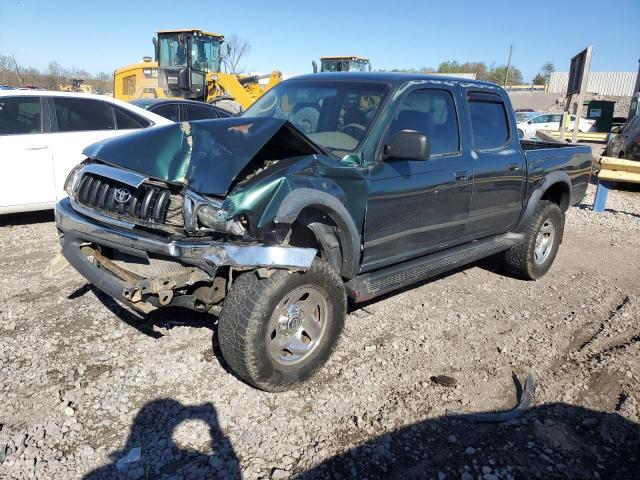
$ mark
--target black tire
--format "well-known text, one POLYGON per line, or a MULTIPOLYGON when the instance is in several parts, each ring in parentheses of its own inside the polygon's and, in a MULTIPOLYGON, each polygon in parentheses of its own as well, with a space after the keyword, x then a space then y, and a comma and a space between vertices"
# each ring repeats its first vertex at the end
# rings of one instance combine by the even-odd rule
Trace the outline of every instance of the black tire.
MULTIPOLYGON (((335 349, 344 326, 347 305, 344 284, 339 274, 324 260, 316 258, 308 271, 302 273, 276 270, 268 277, 261 279, 255 271, 243 273, 235 280, 225 301, 220 315, 218 327, 219 346, 224 359, 234 374, 247 383, 259 389, 274 392, 292 389, 312 377, 328 360, 335 349), (323 300, 322 309, 318 308, 318 317, 326 313, 322 330, 314 344, 310 338, 308 346, 313 344, 313 349, 298 360, 290 360, 286 349, 282 350, 282 357, 273 354, 273 349, 279 347, 274 335, 283 332, 277 328, 286 328, 281 319, 289 318, 295 324, 293 317, 277 315, 276 308, 280 313, 285 306, 288 313, 294 304, 304 305, 304 295, 298 300, 289 299, 305 289, 318 293, 323 300), (275 320, 277 326, 275 331, 272 325, 275 320)), ((298 325, 307 318, 307 308, 300 306, 301 315, 296 315, 298 325)))
POLYGON ((558 205, 549 201, 541 200, 537 206, 525 230, 525 242, 504 252, 504 263, 507 271, 517 277, 528 280, 535 280, 545 275, 550 268, 556 256, 563 237, 565 218, 558 205), (537 252, 535 247, 540 233, 543 239, 537 252), (550 246, 544 248, 543 243, 552 235, 550 246), (546 236, 549 231, 553 232, 546 236))

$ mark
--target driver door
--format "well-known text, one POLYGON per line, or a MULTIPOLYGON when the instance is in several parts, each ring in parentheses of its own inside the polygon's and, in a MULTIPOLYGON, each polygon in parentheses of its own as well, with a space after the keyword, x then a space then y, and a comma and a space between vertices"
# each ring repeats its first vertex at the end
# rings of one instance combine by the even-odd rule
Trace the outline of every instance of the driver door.
POLYGON ((414 130, 426 135, 431 145, 431 154, 429 160, 414 160, 402 158, 388 158, 372 167, 369 172, 369 193, 364 234, 364 254, 362 271, 371 270, 403 261, 449 247, 460 242, 466 226, 473 184, 472 158, 463 152, 459 132, 459 117, 452 92, 446 89, 418 89, 409 92, 401 102, 388 130, 384 144, 388 143, 394 135, 403 130, 414 130))

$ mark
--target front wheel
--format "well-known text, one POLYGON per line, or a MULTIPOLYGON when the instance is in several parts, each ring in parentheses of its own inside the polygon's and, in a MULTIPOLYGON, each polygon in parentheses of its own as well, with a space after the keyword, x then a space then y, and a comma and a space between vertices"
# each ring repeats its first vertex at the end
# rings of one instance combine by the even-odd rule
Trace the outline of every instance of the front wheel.
POLYGON ((219 319, 218 332, 220 349, 225 360, 235 374, 249 384, 265 391, 283 391, 293 388, 313 376, 328 360, 335 348, 344 326, 346 311, 346 295, 341 277, 329 264, 317 257, 308 271, 302 273, 276 270, 268 278, 261 278, 253 271, 241 274, 235 281, 226 299, 219 319))
POLYGON ((527 226, 525 233, 525 242, 506 251, 504 255, 504 263, 508 271, 518 277, 529 280, 534 280, 543 276, 550 268, 556 256, 563 237, 565 218, 558 205, 548 201, 540 201, 527 226))

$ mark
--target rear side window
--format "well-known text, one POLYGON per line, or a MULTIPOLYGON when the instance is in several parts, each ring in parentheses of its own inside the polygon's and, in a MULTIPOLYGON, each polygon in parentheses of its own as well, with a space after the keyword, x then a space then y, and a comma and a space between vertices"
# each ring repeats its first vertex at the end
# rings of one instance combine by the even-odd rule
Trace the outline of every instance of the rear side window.
POLYGON ((115 106, 111 106, 114 110, 116 118, 117 129, 136 129, 148 127, 151 123, 149 121, 115 106))
POLYGON ((93 99, 79 98, 53 97, 58 127, 58 131, 63 132, 100 130, 113 130, 116 128, 113 110, 107 103, 93 99))
POLYGON ((503 101, 499 95, 486 93, 472 92, 468 92, 468 98, 472 127, 472 134, 475 148, 479 150, 488 150, 497 149, 505 145, 509 138, 509 126, 507 114, 503 101))
POLYGON ((431 144, 431 155, 439 155, 457 152, 459 147, 458 123, 454 101, 450 93, 444 90, 426 89, 411 92, 403 100, 389 128, 389 139, 402 130, 414 130, 426 134, 431 144))
POLYGON ((180 122, 180 109, 179 104, 172 103, 170 104, 166 104, 160 105, 152 109, 151 111, 156 114, 175 122, 180 122))
POLYGON ((217 112, 212 108, 207 106, 201 105, 186 105, 187 117, 189 121, 218 118, 217 112))
POLYGON ((41 111, 40 97, 2 97, 0 100, 0 135, 15 134, 23 134, 38 133, 42 132, 41 111))

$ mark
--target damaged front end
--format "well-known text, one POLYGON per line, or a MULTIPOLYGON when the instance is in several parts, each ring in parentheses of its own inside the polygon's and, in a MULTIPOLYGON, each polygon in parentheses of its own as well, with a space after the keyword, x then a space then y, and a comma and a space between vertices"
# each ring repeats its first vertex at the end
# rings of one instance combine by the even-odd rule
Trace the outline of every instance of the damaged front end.
POLYGON ((300 248, 273 241, 251 210, 251 204, 260 206, 268 192, 265 188, 248 199, 246 189, 242 195, 242 211, 229 193, 259 176, 267 175, 270 168, 283 159, 324 153, 287 122, 269 118, 241 118, 179 124, 151 129, 92 145, 85 150, 88 160, 72 171, 65 186, 69 197, 56 205, 56 219, 65 258, 90 282, 116 299, 143 312, 170 305, 181 306, 200 311, 216 311, 232 281, 234 272, 258 268, 278 268, 302 271, 310 266, 317 252, 315 248, 300 248))

